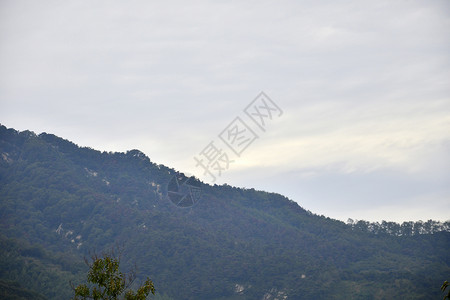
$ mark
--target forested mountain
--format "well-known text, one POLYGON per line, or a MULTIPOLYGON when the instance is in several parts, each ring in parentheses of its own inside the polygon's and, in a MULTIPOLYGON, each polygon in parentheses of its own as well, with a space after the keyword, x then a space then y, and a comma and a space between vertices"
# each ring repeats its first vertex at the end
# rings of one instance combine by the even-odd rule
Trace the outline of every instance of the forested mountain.
POLYGON ((69 282, 78 283, 83 281, 87 269, 82 258, 118 245, 123 248, 122 265, 125 270, 137 264, 139 278, 151 277, 159 294, 156 299, 415 299, 439 299, 441 283, 450 277, 450 241, 449 224, 431 221, 399 224, 386 222, 379 224, 352 221, 348 224, 311 213, 282 195, 249 189, 204 184, 193 178, 189 179, 168 167, 154 163, 142 152, 133 150, 123 153, 108 153, 80 147, 55 135, 44 133, 37 135, 29 131, 19 132, 0 125, 0 297, 14 299, 28 298, 69 299, 72 295, 69 282), (175 188, 188 179, 192 202, 176 198, 175 188))

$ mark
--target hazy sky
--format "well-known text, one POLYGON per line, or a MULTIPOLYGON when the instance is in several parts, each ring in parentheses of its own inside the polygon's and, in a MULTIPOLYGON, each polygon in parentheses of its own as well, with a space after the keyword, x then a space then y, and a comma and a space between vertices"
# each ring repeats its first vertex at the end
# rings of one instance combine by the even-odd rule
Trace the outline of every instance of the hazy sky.
POLYGON ((450 220, 450 1, 116 1, 42 1, 0 0, 0 124, 20 130, 53 133, 81 145, 108 151, 142 150, 153 161, 193 174, 210 183, 194 160, 211 143, 234 160, 215 182, 284 194, 312 212, 340 219, 395 220, 450 220), (259 137, 237 157, 218 137, 237 116, 259 137), (266 119, 264 132, 242 111, 263 90, 283 112, 266 119))

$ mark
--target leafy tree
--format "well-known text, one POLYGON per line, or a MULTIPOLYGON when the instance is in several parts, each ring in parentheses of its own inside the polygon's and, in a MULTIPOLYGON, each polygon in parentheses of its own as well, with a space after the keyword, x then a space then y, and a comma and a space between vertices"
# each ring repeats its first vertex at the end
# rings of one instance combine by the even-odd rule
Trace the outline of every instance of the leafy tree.
POLYGON ((131 272, 128 274, 120 272, 119 267, 120 259, 116 257, 115 257, 113 253, 104 255, 103 259, 95 255, 92 256, 92 264, 85 260, 89 267, 89 271, 87 277, 88 284, 81 284, 76 287, 73 287, 75 294, 73 299, 105 299, 116 300, 123 295, 123 299, 130 300, 146 300, 150 292, 155 295, 155 289, 152 281, 148 277, 146 280, 135 292, 129 289, 135 278, 135 271, 131 272))
MULTIPOLYGON (((448 281, 444 281, 443 285, 441 287, 441 291, 444 292, 445 292, 446 288, 450 286, 449 282, 448 281)), ((448 292, 444 297, 443 300, 448 299, 450 299, 450 288, 448 292)))

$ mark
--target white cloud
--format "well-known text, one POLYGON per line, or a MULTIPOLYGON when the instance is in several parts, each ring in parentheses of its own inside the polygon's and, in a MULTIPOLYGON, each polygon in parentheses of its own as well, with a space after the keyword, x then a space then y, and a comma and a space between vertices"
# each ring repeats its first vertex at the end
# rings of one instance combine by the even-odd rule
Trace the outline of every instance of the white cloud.
MULTIPOLYGON (((244 1, 240 2, 176 1, 104 1, 35 2, 20 1, 2 1, 0 8, 0 115, 2 124, 20 129, 51 132, 86 146, 112 151, 139 148, 157 162, 196 172, 192 157, 202 150, 262 89, 282 107, 284 114, 223 176, 222 180, 241 185, 255 185, 289 195, 307 208, 338 217, 337 209, 348 209, 352 218, 365 211, 382 219, 384 207, 359 194, 358 200, 344 200, 353 193, 355 180, 365 187, 382 178, 372 196, 395 202, 397 198, 411 199, 410 211, 420 211, 422 198, 437 204, 449 198, 449 191, 436 182, 448 182, 450 109, 450 18, 448 1, 423 2, 361 1, 334 2, 300 1, 244 1), (328 203, 321 187, 333 181, 341 182, 341 188, 333 190, 332 196, 341 195, 340 207, 325 204, 323 209, 312 205, 319 200, 328 203), (402 182, 422 188, 430 197, 397 190, 394 184, 400 177, 402 182), (289 185, 275 179, 292 175, 289 185), (352 201, 358 201, 364 208, 358 210, 352 201), (385 176, 394 169, 397 176, 385 176)), ((392 213, 389 218, 402 219, 405 215, 392 213)), ((432 215, 436 211, 431 209, 423 214, 432 215)))

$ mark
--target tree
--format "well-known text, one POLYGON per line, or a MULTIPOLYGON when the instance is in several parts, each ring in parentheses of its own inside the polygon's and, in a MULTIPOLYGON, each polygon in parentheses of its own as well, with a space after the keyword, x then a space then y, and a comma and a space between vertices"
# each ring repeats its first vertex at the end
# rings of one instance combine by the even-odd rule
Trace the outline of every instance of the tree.
POLYGON ((148 277, 146 280, 135 292, 129 289, 135 278, 136 278, 135 271, 133 271, 127 274, 119 271, 120 258, 115 257, 114 253, 109 254, 104 254, 102 259, 95 254, 91 257, 92 261, 90 264, 86 258, 85 260, 89 267, 89 271, 87 277, 88 284, 81 284, 76 287, 72 286, 75 294, 73 299, 77 300, 82 299, 101 299, 116 300, 123 295, 122 299, 131 300, 146 300, 150 292, 155 295, 155 289, 152 281, 148 277))
MULTIPOLYGON (((450 285, 448 281, 444 281, 443 285, 441 287, 441 291, 445 293, 446 288, 449 287, 450 287, 450 285)), ((448 294, 445 295, 443 299, 443 300, 450 299, 450 290, 449 288, 448 294)))

